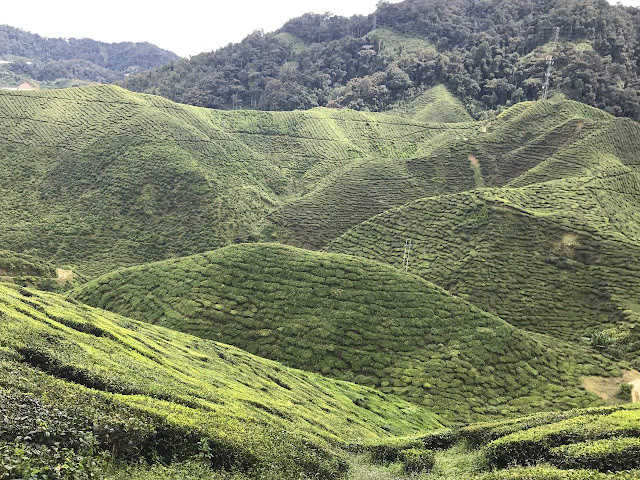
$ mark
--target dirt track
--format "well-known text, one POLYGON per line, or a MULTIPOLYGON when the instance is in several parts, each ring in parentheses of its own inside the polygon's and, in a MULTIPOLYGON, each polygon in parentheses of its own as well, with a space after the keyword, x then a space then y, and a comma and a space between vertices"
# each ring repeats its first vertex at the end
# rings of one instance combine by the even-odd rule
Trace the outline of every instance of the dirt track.
POLYGON ((632 394, 631 393, 632 399, 632 403, 640 403, 640 379, 628 383, 634 386, 633 387, 632 394))

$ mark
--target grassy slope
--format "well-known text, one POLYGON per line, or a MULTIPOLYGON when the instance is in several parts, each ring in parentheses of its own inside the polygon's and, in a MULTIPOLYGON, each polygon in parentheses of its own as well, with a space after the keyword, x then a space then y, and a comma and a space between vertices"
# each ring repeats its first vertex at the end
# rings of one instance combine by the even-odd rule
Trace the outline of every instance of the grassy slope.
MULTIPOLYGON (((422 197, 460 192, 483 186, 503 186, 530 170, 531 182, 543 176, 549 159, 566 151, 575 151, 614 123, 612 116, 571 101, 516 105, 489 126, 477 123, 424 123, 412 119, 409 113, 377 114, 319 109, 303 112, 216 111, 175 104, 161 98, 136 94, 114 87, 89 87, 50 92, 0 92, 0 165, 8 172, 1 185, 6 193, 0 200, 0 208, 9 213, 3 217, 0 242, 16 251, 35 249, 39 255, 94 275, 123 266, 208 250, 237 241, 265 238, 318 249, 373 215, 422 197)), ((447 103, 445 94, 437 89, 426 93, 447 103)), ((602 153, 610 149, 611 139, 606 137, 603 146, 594 146, 602 153)), ((571 173, 570 163, 555 172, 571 173)))
POLYGON ((448 91, 446 87, 440 85, 429 89, 404 105, 397 106, 391 112, 403 115, 415 121, 431 123, 460 123, 474 121, 462 103, 448 91))
POLYGON ((203 441, 211 448, 211 455, 206 457, 214 467, 234 468, 257 475, 281 470, 283 478, 317 474, 324 478, 336 477, 343 468, 331 445, 347 441, 362 441, 440 426, 436 417, 426 409, 358 385, 327 379, 315 374, 294 370, 231 347, 125 318, 115 314, 67 302, 59 296, 0 284, 0 432, 0 448, 4 453, 7 443, 44 444, 52 448, 70 447, 77 454, 88 441, 96 442, 97 450, 108 450, 118 458, 184 458, 203 453, 203 441), (20 438, 33 428, 30 438, 20 438))
POLYGON ((70 270, 58 269, 46 261, 33 255, 6 250, 0 250, 0 281, 17 284, 23 286, 38 288, 42 290, 57 291, 69 289, 72 283, 81 282, 85 280, 82 276, 79 276, 70 270))
POLYGON ((209 338, 228 342, 262 356, 338 378, 354 380, 426 405, 451 421, 597 403, 596 399, 579 388, 579 377, 589 371, 612 372, 612 363, 580 349, 580 355, 572 348, 542 336, 531 336, 416 277, 386 266, 354 257, 320 253, 272 244, 254 244, 229 247, 201 255, 135 267, 105 275, 72 292, 75 299, 139 319, 209 338))
POLYGON ((626 156, 630 158, 637 149, 638 140, 629 135, 634 123, 630 121, 617 119, 590 107, 571 101, 518 104, 488 124, 470 123, 448 124, 447 130, 421 144, 419 149, 407 159, 366 159, 337 171, 300 199, 294 199, 270 215, 268 220, 278 227, 278 234, 274 238, 298 246, 321 248, 354 225, 390 208, 402 205, 423 197, 462 192, 476 188, 507 185, 511 182, 526 181, 519 176, 527 173, 532 183, 550 177, 545 166, 554 158, 566 158, 564 165, 553 170, 559 179, 575 173, 571 161, 586 149, 592 159, 589 169, 608 153, 618 151, 612 130, 625 129, 627 142, 626 156))
POLYGON ((376 217, 344 235, 327 247, 332 251, 357 254, 401 267, 405 238, 411 238, 414 245, 410 270, 520 327, 574 339, 611 326, 638 323, 636 297, 640 291, 640 275, 634 259, 640 258, 640 245, 586 226, 578 226, 567 219, 536 215, 496 200, 505 190, 480 192, 424 199, 376 217))
POLYGON ((211 249, 237 240, 256 237, 258 222, 273 208, 294 195, 302 195, 333 171, 363 157, 407 157, 448 127, 414 122, 395 116, 323 109, 300 112, 222 112, 175 104, 159 97, 135 94, 111 85, 54 91, 0 92, 0 166, 6 174, 0 179, 2 220, 0 242, 8 248, 18 251, 32 249, 54 262, 75 265, 88 274, 102 273, 118 267, 211 249))
MULTIPOLYGON (((402 265, 404 239, 411 238, 415 244, 410 270, 518 326, 575 340, 612 327, 625 335, 627 344, 618 348, 639 351, 637 324, 640 320, 637 298, 640 293, 640 272, 637 267, 640 250, 638 177, 640 126, 628 120, 609 119, 596 129, 583 119, 579 139, 555 153, 503 187, 422 199, 375 217, 346 233, 328 246, 326 250, 359 255, 398 266, 402 265)), ((511 123, 542 108, 536 103, 510 110, 498 122, 511 123)), ((510 162, 509 157, 502 157, 499 162, 510 162)))
POLYGON ((478 479, 509 480, 620 479, 640 479, 640 457, 636 454, 640 449, 640 405, 622 405, 544 413, 427 432, 423 434, 392 438, 351 448, 357 453, 352 460, 352 478, 360 480, 368 478, 398 480, 406 478, 438 480, 478 479), (407 449, 417 449, 430 455, 434 461, 430 471, 416 474, 403 472, 407 449))

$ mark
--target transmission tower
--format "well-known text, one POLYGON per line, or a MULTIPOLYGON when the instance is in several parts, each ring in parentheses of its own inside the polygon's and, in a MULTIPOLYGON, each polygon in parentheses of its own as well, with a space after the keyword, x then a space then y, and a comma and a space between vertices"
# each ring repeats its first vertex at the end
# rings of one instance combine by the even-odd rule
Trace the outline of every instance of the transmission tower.
POLYGON ((408 272, 409 267, 410 257, 411 250, 413 246, 411 239, 406 239, 404 252, 403 261, 403 265, 406 271, 408 272))
POLYGON ((547 58, 547 68, 545 76, 545 81, 543 87, 543 91, 542 100, 547 100, 548 99, 550 79, 551 79, 551 74, 554 61, 553 53, 556 51, 559 37, 560 27, 556 27, 554 32, 553 41, 553 45, 551 53, 547 58))

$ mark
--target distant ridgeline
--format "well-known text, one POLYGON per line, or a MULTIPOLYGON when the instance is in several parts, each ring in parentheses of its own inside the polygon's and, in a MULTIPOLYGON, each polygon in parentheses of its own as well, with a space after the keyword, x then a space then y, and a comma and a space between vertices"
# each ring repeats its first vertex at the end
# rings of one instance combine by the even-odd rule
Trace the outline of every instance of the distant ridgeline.
POLYGON ((499 111, 520 101, 540 99, 549 55, 555 58, 551 81, 552 90, 616 115, 640 119, 640 15, 637 8, 612 5, 604 0, 406 0, 399 3, 380 2, 374 15, 346 17, 307 14, 289 21, 278 31, 271 33, 256 32, 239 43, 130 76, 123 82, 123 86, 134 91, 157 94, 179 102, 215 108, 255 108, 265 110, 289 110, 328 106, 380 111, 438 84, 443 84, 460 99, 474 117, 481 118, 489 111, 499 111), (552 40, 556 26, 560 28, 558 45, 554 47, 552 40))
POLYGON ((15 88, 26 80, 43 88, 52 87, 56 88, 93 83, 110 83, 124 78, 126 74, 135 73, 162 65, 179 57, 173 53, 159 48, 149 43, 135 43, 127 42, 110 44, 89 39, 79 39, 47 38, 5 25, 0 25, 0 87, 15 88))

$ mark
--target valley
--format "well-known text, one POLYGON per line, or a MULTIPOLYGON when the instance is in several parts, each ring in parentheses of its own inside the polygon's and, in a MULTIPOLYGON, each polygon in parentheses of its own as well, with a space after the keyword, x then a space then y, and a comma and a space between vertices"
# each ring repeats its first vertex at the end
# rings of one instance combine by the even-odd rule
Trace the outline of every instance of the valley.
POLYGON ((302 15, 273 33, 255 32, 239 43, 183 60, 150 44, 46 39, 11 27, 0 27, 0 76, 27 66, 27 57, 39 60, 28 72, 81 62, 88 69, 35 90, 0 90, 0 480, 640 480, 640 131, 638 103, 638 10, 594 0, 532 1, 406 0, 398 3, 380 2, 369 16, 302 15), (558 23, 559 41, 549 42, 550 29, 558 23))

